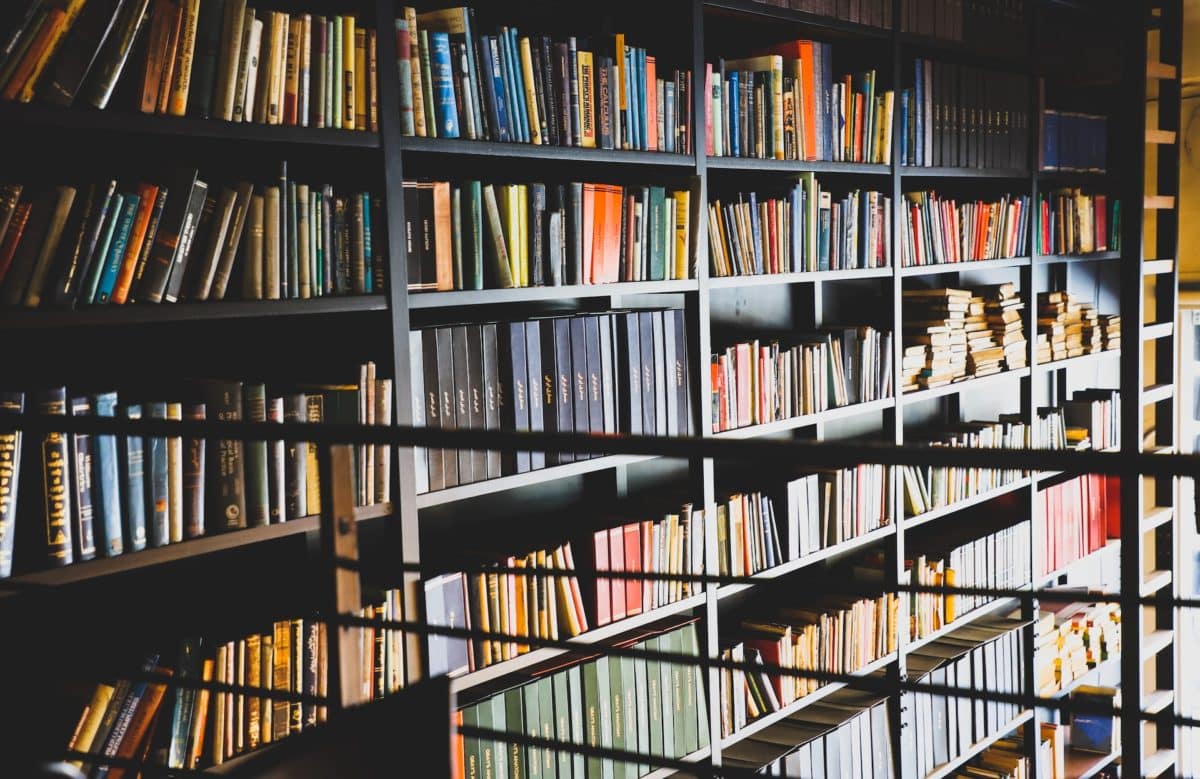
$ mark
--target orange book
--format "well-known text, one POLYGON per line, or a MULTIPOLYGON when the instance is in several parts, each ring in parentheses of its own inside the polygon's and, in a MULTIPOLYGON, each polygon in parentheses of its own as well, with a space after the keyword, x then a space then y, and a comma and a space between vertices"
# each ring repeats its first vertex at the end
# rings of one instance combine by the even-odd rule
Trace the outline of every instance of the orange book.
POLYGON ((156 112, 162 114, 167 113, 171 91, 171 87, 175 72, 178 48, 183 30, 184 9, 179 3, 172 3, 174 10, 171 20, 167 27, 168 36, 163 54, 162 72, 158 82, 158 92, 156 100, 156 112))
POLYGON ((459 710, 451 714, 454 726, 452 744, 451 779, 463 779, 465 771, 465 739, 458 729, 463 725, 463 712, 459 710))
POLYGON ((814 74, 813 42, 808 40, 795 40, 774 45, 765 49, 763 53, 776 54, 789 59, 799 59, 801 63, 804 131, 805 146, 803 160, 816 161, 818 145, 816 138, 815 114, 817 86, 814 74))
POLYGON ((855 106, 854 105, 855 126, 855 136, 853 156, 853 161, 863 161, 863 147, 866 119, 864 109, 865 95, 860 93, 854 96, 855 106))
POLYGON ((454 289, 454 281, 450 187, 449 182, 435 182, 433 186, 434 225, 437 289, 444 291, 454 289))
POLYGON ((623 203, 623 189, 618 185, 605 185, 602 190, 606 202, 604 221, 596 224, 601 237, 603 250, 601 267, 593 269, 599 283, 613 283, 619 281, 621 232, 621 211, 623 203))
MULTIPOLYGON (((525 575, 514 573, 513 577, 514 581, 515 630, 511 632, 521 636, 528 636, 532 634, 531 623, 528 606, 528 583, 525 575)), ((510 558, 509 566, 521 569, 526 568, 526 560, 522 558, 510 558)), ((529 646, 525 644, 517 644, 517 651, 522 654, 529 651, 529 646)))
MULTIPOLYGON (((167 688, 166 684, 149 683, 138 705, 125 733, 120 742, 116 755, 119 759, 132 760, 140 752, 139 748, 149 735, 150 726, 156 717, 167 688)), ((114 766, 107 774, 114 779, 122 779, 128 772, 123 766, 114 766)), ((171 669, 159 667, 156 672, 167 676, 171 675, 171 669)))
POLYGON ((582 221, 581 230, 583 255, 582 260, 582 275, 580 282, 585 284, 593 283, 594 215, 597 197, 597 184, 589 183, 584 183, 582 189, 582 221))
POLYGON ((142 246, 158 194, 158 187, 152 184, 142 183, 137 186, 136 191, 140 199, 133 221, 129 240, 115 284, 110 303, 121 304, 126 301, 142 246))
MULTIPOLYGON (((205 741, 210 695, 210 690, 202 687, 196 694, 192 715, 189 737, 189 751, 186 768, 194 768, 199 765, 203 752, 205 741)), ((211 658, 204 661, 202 669, 202 681, 211 682, 214 677, 215 662, 211 658)))
POLYGON ((20 62, 0 96, 9 101, 16 99, 26 84, 33 77, 44 57, 64 30, 67 15, 61 9, 55 8, 48 12, 20 62))
POLYGON ((163 74, 166 68, 168 52, 172 38, 177 33, 182 16, 182 8, 169 0, 155 0, 152 11, 140 108, 143 113, 154 113, 158 106, 163 74))
POLYGON ((647 54, 645 67, 646 73, 646 120, 649 125, 647 133, 647 150, 654 151, 658 150, 657 139, 658 129, 663 129, 665 134, 665 128, 659 128, 657 118, 656 58, 647 54))
MULTIPOLYGON (((569 576, 568 580, 571 592, 571 596, 575 611, 581 628, 581 632, 585 632, 589 629, 586 617, 586 611, 583 604, 581 590, 576 576, 569 576)), ((576 570, 573 554, 570 543, 564 545, 563 551, 566 567, 573 571, 576 570)))
MULTIPOLYGON (((604 185, 596 185, 593 196, 591 228, 590 234, 585 231, 584 236, 585 245, 590 241, 591 251, 587 254, 590 260, 589 269, 586 275, 588 282, 594 284, 603 283, 606 269, 605 244, 603 235, 605 226, 608 220, 607 212, 608 200, 604 185)), ((586 193, 585 193, 585 210, 587 206, 586 193)), ((585 213, 585 226, 588 221, 585 213)))

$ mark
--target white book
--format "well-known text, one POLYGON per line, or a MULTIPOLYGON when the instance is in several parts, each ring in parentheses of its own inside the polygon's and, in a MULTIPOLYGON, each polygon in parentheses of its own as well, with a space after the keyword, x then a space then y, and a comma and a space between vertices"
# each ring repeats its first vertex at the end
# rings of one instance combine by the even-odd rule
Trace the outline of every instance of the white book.
POLYGON ((253 18, 254 10, 248 8, 245 32, 244 52, 240 62, 240 70, 236 87, 232 120, 236 122, 247 122, 252 121, 255 102, 263 30, 265 25, 262 20, 253 18))
POLYGON ((312 37, 312 18, 310 14, 304 14, 302 18, 302 36, 299 57, 300 75, 298 117, 300 126, 309 127, 310 105, 310 92, 312 64, 311 59, 312 37))

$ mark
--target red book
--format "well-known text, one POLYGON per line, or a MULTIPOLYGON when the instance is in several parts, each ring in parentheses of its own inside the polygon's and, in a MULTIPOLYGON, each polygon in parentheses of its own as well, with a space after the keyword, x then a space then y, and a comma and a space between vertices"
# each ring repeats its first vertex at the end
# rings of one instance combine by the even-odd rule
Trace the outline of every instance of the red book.
MULTIPOLYGON (((645 81, 646 121, 648 126, 646 131, 647 145, 647 150, 652 151, 658 150, 657 141, 657 113, 656 58, 652 56, 645 56, 645 81)), ((709 136, 711 139, 711 128, 706 121, 706 126, 709 130, 709 136)), ((705 94, 711 97, 711 89, 707 89, 705 94)))
POLYGON ((2 284, 9 268, 22 235, 29 218, 32 206, 31 202, 22 202, 17 205, 11 218, 9 226, 0 245, 0 284, 2 284))
POLYGON ((596 194, 598 185, 590 183, 584 183, 582 189, 583 198, 582 203, 582 221, 581 230, 583 255, 582 260, 582 278, 578 281, 582 283, 592 283, 593 275, 594 227, 595 208, 597 199, 596 194))
POLYGON ((780 272, 777 248, 777 238, 778 232, 776 216, 775 201, 770 199, 767 203, 768 209, 768 272, 773 273, 778 273, 780 272))
POLYGON ((712 98, 713 93, 711 85, 712 81, 712 64, 707 62, 704 87, 705 109, 706 147, 706 154, 710 156, 714 155, 713 121, 712 98))
MULTIPOLYGON (((166 691, 166 684, 151 683, 147 685, 144 695, 139 702, 126 731, 119 744, 115 757, 131 761, 139 752, 139 747, 148 738, 151 725, 155 718, 166 691)), ((126 775, 127 771, 123 766, 114 766, 107 774, 115 779, 120 779, 126 775)), ((171 676, 171 669, 157 668, 156 673, 171 676)))
MULTIPOLYGON (((626 571, 623 537, 623 531, 621 527, 616 527, 608 530, 609 571, 622 572, 626 571)), ((627 617, 625 589, 625 579, 615 578, 611 580, 610 590, 611 594, 611 614, 613 622, 627 617)))
MULTIPOLYGON (((597 626, 608 625, 612 620, 611 592, 609 580, 598 575, 595 580, 596 592, 596 620, 597 626)), ((604 530, 593 533, 594 545, 594 566, 597 574, 609 570, 608 532, 604 530)))
MULTIPOLYGON (((634 523, 623 527, 624 543, 624 554, 625 570, 629 572, 642 572, 642 559, 640 547, 640 524, 634 523)), ((642 613, 642 596, 643 582, 639 579, 627 579, 625 583, 626 599, 626 613, 628 617, 642 613)))
POLYGON ((1121 508, 1120 477, 1111 475, 1104 477, 1106 482, 1106 520, 1107 534, 1109 538, 1121 538, 1121 508))

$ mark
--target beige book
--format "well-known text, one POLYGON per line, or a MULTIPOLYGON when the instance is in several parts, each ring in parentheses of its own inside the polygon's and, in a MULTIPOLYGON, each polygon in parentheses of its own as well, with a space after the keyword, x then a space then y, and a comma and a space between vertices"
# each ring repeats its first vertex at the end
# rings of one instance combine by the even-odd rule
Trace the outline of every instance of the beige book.
POLYGON ((247 22, 246 0, 229 0, 225 8, 218 59, 218 68, 213 105, 216 117, 229 121, 233 119, 233 114, 238 78, 241 72, 241 63, 245 40, 244 29, 247 22))
POLYGON ((168 107, 167 113, 177 116, 183 116, 186 112, 193 66, 197 27, 201 0, 184 0, 184 10, 168 107))
POLYGON ((254 106, 259 68, 260 51, 264 25, 263 21, 256 18, 254 9, 248 9, 243 27, 244 31, 243 51, 239 61, 239 71, 235 88, 232 121, 238 122, 253 121, 254 106))
POLYGON ((279 281, 280 277, 280 226, 279 222, 280 206, 280 187, 266 187, 263 202, 264 217, 263 283, 263 291, 265 299, 276 300, 280 297, 279 281))

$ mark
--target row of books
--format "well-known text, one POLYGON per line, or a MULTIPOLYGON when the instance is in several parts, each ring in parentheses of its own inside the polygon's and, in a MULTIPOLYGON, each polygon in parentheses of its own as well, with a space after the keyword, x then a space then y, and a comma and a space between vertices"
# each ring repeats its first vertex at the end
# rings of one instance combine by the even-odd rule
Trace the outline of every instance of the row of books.
POLYGON ((690 192, 657 186, 628 186, 575 182, 564 184, 491 184, 475 180, 458 183, 404 181, 409 290, 450 290, 598 284, 626 281, 684 280, 690 277, 690 192))
MULTIPOLYGON (((1016 619, 998 617, 976 621, 908 654, 908 679, 918 683, 954 687, 981 696, 989 694, 1020 695, 1023 691, 1025 638, 1022 621, 1016 619)), ((901 776, 925 776, 938 767, 958 758, 979 742, 1003 732, 1020 711, 1018 705, 989 699, 949 696, 918 691, 908 691, 901 694, 901 776)))
POLYGON ((735 344, 712 356, 713 432, 772 422, 824 411, 830 408, 873 401, 891 396, 891 335, 868 326, 825 331, 799 337, 799 342, 789 347, 776 340, 768 342, 757 340, 735 344))
POLYGON ((1120 481, 1118 477, 1101 474, 1086 474, 1041 489, 1038 495, 1039 510, 1034 536, 1042 549, 1040 575, 1048 575, 1103 548, 1110 538, 1120 538, 1120 481))
POLYGON ((1086 602, 1047 603, 1039 613, 1035 629, 1035 684, 1039 696, 1050 697, 1083 677, 1102 663, 1116 659, 1120 652, 1120 632, 1121 612, 1118 604, 1086 602))
MULTIPOLYGON (((693 665, 646 658, 602 656, 533 672, 529 680, 462 709, 456 715, 459 725, 552 740, 565 746, 560 749, 458 735, 452 743, 452 769, 457 776, 555 776, 576 779, 598 775, 630 779, 650 773, 653 767, 572 751, 574 745, 677 759, 708 746, 708 712, 702 668, 693 665)), ((696 624, 691 621, 649 628, 621 645, 630 649, 700 657, 696 624)))
POLYGON ((858 690, 841 689, 786 719, 722 749, 722 765, 768 776, 831 779, 844 776, 893 779, 893 746, 887 700, 858 690))
MULTIPOLYGON (((157 755, 160 746, 169 769, 198 769, 214 765, 320 725, 326 721, 326 707, 315 703, 272 699, 271 692, 298 693, 318 697, 327 695, 328 670, 328 626, 319 619, 298 619, 276 621, 266 630, 223 642, 197 637, 182 640, 177 658, 170 659, 157 652, 146 653, 132 678, 115 677, 97 684, 83 708, 67 748, 87 755, 139 761, 157 755), (262 690, 262 695, 180 687, 168 691, 172 679, 262 690)), ((405 683, 402 633, 380 627, 364 627, 357 632, 363 699, 371 701, 400 690, 405 683)), ((399 620, 400 614, 399 592, 392 590, 357 614, 367 619, 399 620)), ((94 777, 121 777, 128 769, 76 759, 71 762, 94 777)))
MULTIPOLYGON (((410 334, 414 424, 451 429, 468 428, 511 431, 687 435, 690 428, 687 341, 682 309, 664 309, 548 317, 522 321, 449 326, 417 330, 410 334)), ((436 490, 589 458, 586 454, 550 452, 458 450, 433 447, 418 453, 418 491, 436 490)))
MULTIPOLYGON (((6 476, 0 491, 0 578, 13 572, 16 538, 33 543, 20 551, 20 570, 36 569, 39 557, 45 566, 60 566, 162 546, 214 533, 283 522, 319 513, 320 491, 316 446, 305 443, 127 435, 123 436, 53 433, 23 442, 21 431, 0 434, 6 476), (44 533, 17 531, 18 516, 23 524, 41 523, 44 533)), ((205 380, 187 393, 204 402, 148 401, 120 404, 117 391, 71 396, 64 386, 40 391, 29 406, 44 414, 200 421, 206 420, 280 422, 293 421, 389 424, 391 418, 392 380, 375 378, 375 365, 363 365, 357 385, 298 385, 301 391, 270 397, 264 384, 205 380)), ((390 501, 391 449, 383 445, 355 446, 354 484, 358 506, 390 501)), ((25 393, 7 392, 0 396, 0 412, 21 412, 25 406, 25 393)))
POLYGON ((905 193, 903 237, 900 248, 901 265, 905 267, 987 260, 1022 256, 1028 252, 1029 196, 1004 196, 998 200, 959 201, 954 198, 944 198, 934 191, 905 193))
POLYGON ((243 0, 123 0, 101 3, 71 0, 51 6, 32 1, 3 48, 0 64, 0 96, 7 100, 38 101, 69 107, 78 97, 94 108, 106 108, 119 88, 141 112, 279 125, 378 130, 376 32, 357 25, 354 15, 326 16, 255 10, 243 0), (135 47, 141 54, 140 68, 131 63, 135 47))
POLYGON ((835 200, 831 192, 822 189, 810 171, 799 175, 799 180, 785 196, 760 198, 755 192, 737 194, 736 201, 723 204, 718 198, 709 204, 708 230, 712 272, 715 277, 740 276, 844 269, 888 267, 891 263, 892 202, 890 197, 876 191, 854 190, 835 200))
POLYGON ((975 0, 965 3, 960 0, 902 0, 900 22, 900 31, 953 41, 977 44, 990 44, 1023 40, 1024 28, 1024 0, 975 0))
POLYGON ((246 299, 306 299, 318 296, 382 291, 385 264, 383 242, 375 237, 373 226, 383 218, 381 201, 365 191, 336 195, 331 185, 308 185, 289 179, 285 162, 277 185, 256 186, 247 180, 212 191, 196 169, 180 169, 168 182, 136 179, 41 188, 9 185, 0 189, 0 303, 26 307, 223 300, 228 296, 246 299))
POLYGON ((1119 447, 1119 391, 1111 389, 1088 389, 1075 391, 1070 399, 1059 406, 1038 407, 1036 414, 1032 438, 1034 447, 1051 449, 1100 450, 1119 447))
MULTIPOLYGON (((1031 582, 1030 544, 1031 540, 1031 523, 1027 520, 979 537, 975 528, 959 526, 926 542, 927 552, 906 563, 907 583, 913 586, 1009 589, 1017 589, 1031 582)), ((991 601, 991 597, 971 594, 944 594, 925 592, 912 592, 909 596, 910 640, 920 639, 954 623, 957 618, 991 601)))
POLYGON ((832 44, 800 39, 770 46, 759 55, 740 59, 722 59, 706 66, 706 94, 712 97, 706 104, 707 153, 711 156, 785 160, 822 160, 890 164, 895 93, 877 88, 877 74, 873 70, 833 77, 832 44))
POLYGON ((545 145, 692 153, 692 73, 685 69, 668 70, 643 48, 627 44, 624 32, 607 39, 559 38, 546 35, 521 36, 515 26, 500 26, 494 35, 478 35, 472 8, 459 7, 419 13, 407 6, 396 23, 397 56, 400 78, 400 118, 402 134, 424 137, 479 139, 545 145))
POLYGON ((1120 347, 1120 315, 1099 315, 1091 303, 1081 303, 1075 295, 1064 291, 1038 292, 1036 357, 1039 364, 1076 357, 1120 347))
POLYGON ((1024 305, 1013 284, 1005 283, 965 289, 940 288, 926 289, 907 289, 902 292, 904 337, 901 373, 903 391, 932 388, 968 379, 1026 367, 1027 357, 1022 312, 1024 305))
MULTIPOLYGON (((970 760, 956 776, 990 779, 1023 779, 1031 774, 1033 764, 1028 755, 1023 731, 997 740, 981 753, 970 760)), ((1053 754, 1051 736, 1039 740, 1037 764, 1048 768, 1053 763, 1045 762, 1047 753, 1053 754)), ((1053 772, 1048 769, 1044 776, 1053 777, 1053 772)), ((1040 723, 1044 733, 1046 723, 1040 723)))
MULTIPOLYGON (((918 516, 928 511, 952 505, 1021 479, 1022 472, 1016 469, 1000 469, 954 466, 900 466, 906 516, 918 516)), ((1028 427, 1018 414, 1000 415, 998 421, 970 421, 939 430, 928 430, 912 437, 912 442, 938 447, 999 448, 1022 448, 1030 446, 1028 427)))
MULTIPOLYGON (((722 651, 722 659, 739 663, 761 664, 792 670, 844 674, 852 673, 896 650, 899 601, 894 593, 885 593, 873 599, 828 595, 807 599, 802 607, 776 609, 742 619, 731 639, 734 643, 722 651)), ((721 670, 721 735, 731 736, 762 715, 778 710, 815 691, 825 684, 817 679, 774 673, 765 668, 761 671, 751 672, 729 668, 721 670)))
POLYGON ((1039 193, 1037 216, 1038 223, 1034 229, 1036 251, 1041 254, 1052 255, 1083 254, 1112 251, 1119 252, 1121 247, 1121 200, 1102 194, 1089 194, 1078 188, 1065 188, 1046 193, 1039 193))
POLYGON ((1039 169, 1045 171, 1072 171, 1105 172, 1107 167, 1107 150, 1108 120, 1106 116, 1048 109, 1041 111, 1041 140, 1039 169))
POLYGON ((787 8, 817 15, 841 19, 845 21, 877 27, 890 28, 892 24, 892 4, 886 0, 856 0, 849 2, 834 0, 754 0, 760 3, 781 8, 787 8))
POLYGON ((899 157, 901 165, 976 168, 1022 169, 1028 165, 1028 133, 1029 121, 1026 78, 1022 75, 916 58, 913 65, 912 87, 900 92, 897 120, 901 127, 899 157))

